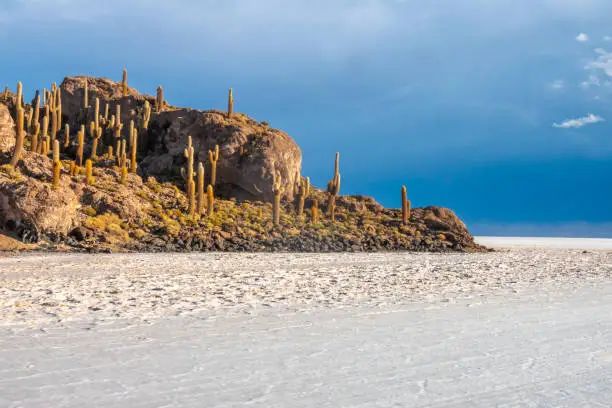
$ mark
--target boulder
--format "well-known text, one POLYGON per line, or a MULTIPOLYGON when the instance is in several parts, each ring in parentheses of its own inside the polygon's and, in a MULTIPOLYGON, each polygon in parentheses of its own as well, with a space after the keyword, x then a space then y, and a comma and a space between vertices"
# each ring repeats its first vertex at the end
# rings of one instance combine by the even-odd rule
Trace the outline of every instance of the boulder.
POLYGON ((14 147, 16 138, 15 129, 15 123, 10 113, 8 106, 0 102, 0 152, 11 152, 14 147))
POLYGON ((191 109, 180 109, 164 112, 153 117, 149 135, 153 135, 154 153, 144 159, 140 167, 145 174, 156 176, 172 175, 178 176, 180 169, 185 163, 184 150, 187 145, 188 137, 192 136, 195 153, 194 168, 201 161, 205 166, 207 184, 210 176, 210 167, 208 163, 208 151, 219 145, 219 160, 217 164, 217 187, 216 192, 225 197, 235 197, 241 200, 258 200, 269 201, 273 199, 272 183, 273 169, 280 171, 284 190, 284 197, 290 200, 294 198, 294 186, 301 167, 301 151, 293 139, 282 131, 270 128, 264 123, 260 123, 240 113, 235 114, 229 120, 224 113, 217 111, 203 111, 191 109))
MULTIPOLYGON (((17 232, 22 239, 35 242, 43 236, 54 237, 63 237, 78 224, 78 214, 79 200, 71 187, 68 178, 63 178, 58 189, 53 189, 49 183, 25 175, 25 173, 43 173, 42 169, 30 169, 21 173, 4 171, 0 173, 0 227, 17 232)), ((26 154, 22 166, 27 166, 28 162, 35 163, 46 161, 46 167, 51 168, 51 160, 40 155, 26 154), (34 160, 30 160, 30 157, 38 157, 34 160)))

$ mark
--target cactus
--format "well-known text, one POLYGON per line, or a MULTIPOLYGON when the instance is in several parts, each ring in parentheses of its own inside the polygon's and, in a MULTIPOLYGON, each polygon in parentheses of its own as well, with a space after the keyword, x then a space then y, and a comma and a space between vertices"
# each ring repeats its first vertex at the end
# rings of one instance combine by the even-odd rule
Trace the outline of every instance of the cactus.
POLYGON ((318 202, 318 200, 314 198, 312 208, 311 207, 312 222, 313 224, 317 224, 319 221, 318 202))
POLYGON ((188 136, 188 142, 187 146, 184 151, 184 156, 186 159, 186 163, 184 168, 181 168, 181 175, 185 182, 186 188, 186 192, 189 193, 189 184, 193 177, 194 150, 192 143, 192 136, 188 136))
POLYGON ((19 114, 18 110, 21 109, 23 109, 22 99, 23 95, 23 87, 21 82, 18 82, 17 87, 17 95, 15 105, 16 103, 16 113, 19 114))
POLYGON ((23 151, 23 147, 25 135, 24 124, 24 109, 18 107, 17 112, 17 124, 16 141, 14 149, 10 163, 11 166, 15 167, 18 163, 21 157, 23 151))
POLYGON ((404 225, 408 224, 408 220, 410 216, 410 202, 407 198, 406 186, 402 186, 401 189, 402 211, 402 222, 404 225))
POLYGON ((102 128, 96 128, 95 123, 91 121, 90 126, 90 134, 92 138, 92 149, 91 156, 92 160, 97 158, 98 145, 102 135, 102 128))
POLYGON ((188 201, 189 205, 188 212, 189 210, 189 215, 194 216, 196 213, 196 201, 195 194, 196 186, 195 182, 192 178, 188 183, 188 201))
POLYGON ((217 145, 215 146, 215 150, 214 152, 209 150, 209 160, 211 164, 211 177, 210 184, 214 186, 216 185, 217 162, 219 158, 219 146, 217 145))
POLYGON ((42 155, 48 156, 47 155, 49 154, 51 145, 51 140, 49 136, 45 136, 45 138, 42 145, 42 155))
POLYGON ((117 103, 116 108, 116 112, 114 116, 114 121, 111 118, 111 122, 114 122, 113 124, 114 134, 115 139, 119 139, 121 136, 121 132, 123 128, 123 124, 121 122, 121 105, 117 103))
POLYGON ((133 135, 135 127, 134 126, 134 120, 130 120, 128 128, 128 131, 127 136, 129 144, 128 147, 131 148, 132 140, 133 135))
POLYGON ((52 153, 53 160, 53 175, 52 186, 54 189, 58 188, 60 179, 61 171, 61 167, 62 167, 60 159, 60 145, 58 140, 53 140, 53 155, 52 153))
POLYGON ((108 146, 107 151, 107 158, 110 160, 114 160, 113 152, 113 148, 112 146, 108 146))
POLYGON ((8 100, 9 92, 9 87, 7 86, 5 86, 4 93, 4 99, 5 101, 8 100))
POLYGON ((231 88, 229 89, 228 104, 228 118, 232 118, 231 117, 233 113, 234 105, 233 93, 233 89, 231 88))
POLYGON ((70 161, 70 165, 69 174, 70 177, 74 177, 77 173, 77 167, 75 161, 70 161))
POLYGON ((57 110, 55 99, 56 101, 57 90, 55 90, 53 94, 53 96, 49 105, 50 118, 51 128, 51 139, 55 140, 57 133, 58 128, 57 125, 58 125, 57 120, 57 114, 56 110, 57 110))
POLYGON ((63 148, 66 149, 69 147, 70 143, 70 129, 69 124, 65 124, 65 134, 64 139, 63 148))
POLYGON ((207 213, 210 217, 214 212, 214 201, 215 203, 214 191, 213 186, 209 184, 207 188, 207 213))
POLYGON ((334 176, 333 180, 329 182, 327 188, 328 200, 327 205, 328 213, 330 217, 332 222, 335 222, 335 208, 336 210, 335 201, 340 189, 340 185, 341 179, 339 171, 339 153, 336 153, 335 161, 335 165, 334 176))
POLYGON ((136 174, 137 170, 137 155, 138 137, 138 133, 137 129, 133 129, 132 134, 131 141, 130 154, 131 160, 130 165, 130 169, 131 173, 136 174))
POLYGON ((282 180, 280 171, 275 171, 273 174, 273 190, 274 194, 273 211, 273 223, 276 228, 280 225, 281 199, 281 196, 284 191, 282 184, 282 180))
POLYGON ((93 165, 91 160, 87 158, 86 163, 86 175, 85 180, 86 184, 90 186, 94 184, 95 180, 93 176, 93 165))
POLYGON ((39 131, 40 123, 39 125, 40 117, 40 95, 38 90, 37 93, 34 99, 32 107, 33 109, 33 115, 31 124, 30 129, 30 133, 32 134, 36 132, 36 127, 38 127, 38 131, 39 131))
POLYGON ((157 88, 156 108, 156 112, 158 113, 162 112, 164 105, 164 91, 161 85, 157 88))
POLYGON ((128 90, 127 79, 128 73, 127 69, 124 69, 123 71, 122 86, 122 95, 123 97, 128 96, 128 90))
POLYGON ((42 148, 42 143, 48 135, 49 121, 48 109, 49 108, 45 109, 45 115, 43 118, 42 134, 41 132, 40 137, 41 138, 37 138, 36 149, 35 151, 38 153, 42 153, 43 147, 42 148), (41 143, 37 143, 39 139, 41 143))
POLYGON ((121 169, 121 179, 120 181, 122 185, 124 185, 128 182, 127 181, 128 170, 126 166, 122 166, 121 169))
POLYGON ((77 134, 77 159, 76 163, 79 168, 83 165, 83 161, 84 139, 84 134, 85 132, 83 124, 77 134))
POLYGON ((296 213, 298 217, 302 216, 304 208, 306 198, 308 197, 310 190, 310 178, 301 178, 298 173, 297 177, 298 199, 296 213))
POLYGON ((97 131, 100 127, 99 121, 100 117, 99 108, 99 102, 100 104, 99 98, 96 98, 94 104, 94 118, 95 132, 97 135, 97 131))
POLYGON ((197 211, 198 215, 202 215, 204 207, 204 188, 205 170, 203 165, 201 162, 198 164, 197 179, 197 211))
POLYGON ((86 76, 84 79, 84 85, 83 104, 83 109, 86 110, 89 108, 88 86, 88 80, 86 76))
POLYGON ((144 130, 148 130, 149 123, 150 119, 151 109, 150 103, 146 99, 144 105, 144 110, 142 124, 142 129, 144 130))
POLYGON ((105 104, 105 108, 104 119, 105 123, 108 123, 109 119, 109 106, 110 106, 108 102, 105 104))
POLYGON ((61 128, 63 123, 62 122, 62 106, 61 93, 61 89, 58 88, 57 92, 56 107, 56 113, 57 117, 56 121, 57 125, 58 132, 61 128))
POLYGON ((117 149, 118 166, 121 168, 127 168, 127 157, 126 142, 123 138, 122 140, 118 140, 117 149))

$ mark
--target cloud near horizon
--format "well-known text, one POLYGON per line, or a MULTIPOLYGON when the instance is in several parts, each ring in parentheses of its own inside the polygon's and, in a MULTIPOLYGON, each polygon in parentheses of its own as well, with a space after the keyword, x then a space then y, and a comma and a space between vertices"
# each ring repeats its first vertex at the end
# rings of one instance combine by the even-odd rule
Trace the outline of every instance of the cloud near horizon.
POLYGON ((588 114, 587 116, 575 119, 570 119, 563 122, 559 124, 554 122, 553 127, 560 128, 579 128, 589 124, 593 124, 605 121, 605 119, 597 115, 592 114, 588 114))

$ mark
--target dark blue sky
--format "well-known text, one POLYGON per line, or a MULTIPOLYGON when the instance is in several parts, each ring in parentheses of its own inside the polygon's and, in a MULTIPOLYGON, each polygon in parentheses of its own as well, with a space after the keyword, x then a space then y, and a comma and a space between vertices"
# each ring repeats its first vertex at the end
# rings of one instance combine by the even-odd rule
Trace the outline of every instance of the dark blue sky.
POLYGON ((612 236, 612 2, 608 0, 470 0, 456 1, 378 0, 256 0, 136 0, 132 1, 54 0, 5 0, 0 3, 0 81, 14 89, 18 79, 30 93, 68 75, 89 74, 120 80, 122 68, 128 68, 130 85, 153 95, 161 83, 171 104, 205 109, 225 107, 227 88, 234 87, 237 110, 284 130, 294 137, 303 150, 303 172, 321 187, 332 177, 334 152, 341 151, 342 193, 372 195, 386 206, 398 206, 399 188, 405 183, 414 206, 441 205, 457 211, 476 235, 505 235, 612 236))

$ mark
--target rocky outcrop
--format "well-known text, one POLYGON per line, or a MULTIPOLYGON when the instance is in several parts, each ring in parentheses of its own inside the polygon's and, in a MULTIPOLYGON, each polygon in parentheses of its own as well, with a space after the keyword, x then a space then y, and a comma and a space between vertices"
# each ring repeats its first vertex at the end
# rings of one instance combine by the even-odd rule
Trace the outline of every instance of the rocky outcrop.
POLYGON ((78 215, 79 201, 68 180, 64 179, 58 189, 53 189, 49 183, 42 181, 33 175, 44 176, 45 171, 37 165, 42 164, 51 169, 51 160, 43 156, 29 153, 24 155, 24 160, 21 166, 23 173, 18 173, 10 169, 4 169, 0 174, 0 226, 10 231, 16 232, 25 242, 36 242, 43 236, 54 239, 66 236, 78 223, 78 215))
POLYGON ((121 105, 121 121, 127 126, 130 120, 136 119, 138 111, 147 99, 153 104, 155 99, 154 97, 147 95, 140 94, 134 88, 128 87, 128 96, 122 96, 122 83, 112 81, 106 78, 102 78, 79 76, 71 76, 64 78, 60 86, 62 101, 62 113, 65 122, 71 125, 75 130, 82 122, 84 95, 84 84, 86 79, 88 84, 88 99, 90 108, 88 112, 87 122, 93 120, 93 108, 96 98, 100 98, 100 114, 104 114, 106 105, 109 104, 109 117, 115 114, 116 106, 121 105))
MULTIPOLYGON (((219 145, 220 151, 217 167, 217 176, 218 194, 227 197, 234 197, 241 199, 270 201, 273 197, 272 180, 273 169, 280 170, 285 197, 293 200, 295 180, 301 169, 301 151, 292 138, 282 131, 273 129, 242 114, 234 114, 231 119, 227 119, 226 115, 218 111, 203 111, 188 109, 181 109, 162 113, 153 119, 151 131, 155 138, 155 152, 144 159, 140 167, 145 174, 158 176, 173 173, 177 175, 180 168, 185 162, 184 151, 188 137, 192 136, 194 149, 196 153, 195 162, 208 163, 208 150, 214 150, 215 145, 219 145)), ((205 172, 210 173, 208 165, 205 172)))
MULTIPOLYGON (((272 169, 280 170, 285 198, 293 199, 295 182, 301 167, 301 151, 293 139, 284 132, 274 129, 238 113, 227 119, 224 113, 217 111, 203 111, 191 109, 177 109, 167 105, 161 114, 152 113, 148 132, 139 134, 139 145, 143 154, 139 168, 143 175, 152 175, 163 179, 178 178, 180 168, 184 162, 183 152, 187 144, 188 136, 192 136, 197 162, 208 163, 208 151, 219 145, 220 155, 217 167, 216 193, 222 197, 253 200, 269 200, 273 199, 272 184, 272 169)), ((105 105, 110 104, 109 116, 114 113, 118 103, 121 107, 121 119, 125 126, 133 119, 138 126, 138 118, 143 109, 144 101, 148 100, 154 107, 155 97, 141 94, 131 87, 128 96, 122 97, 121 83, 102 78, 77 76, 66 77, 60 86, 62 94, 62 112, 65 120, 74 130, 82 123, 84 86, 85 79, 88 84, 88 98, 92 106, 96 97, 100 98, 100 114, 104 112, 105 105)), ((87 121, 93 120, 92 109, 89 110, 87 121)), ((206 170, 210 176, 210 169, 208 165, 206 170)))
POLYGON ((7 105, 0 103, 0 152, 7 152, 12 151, 15 144, 15 124, 7 105))

